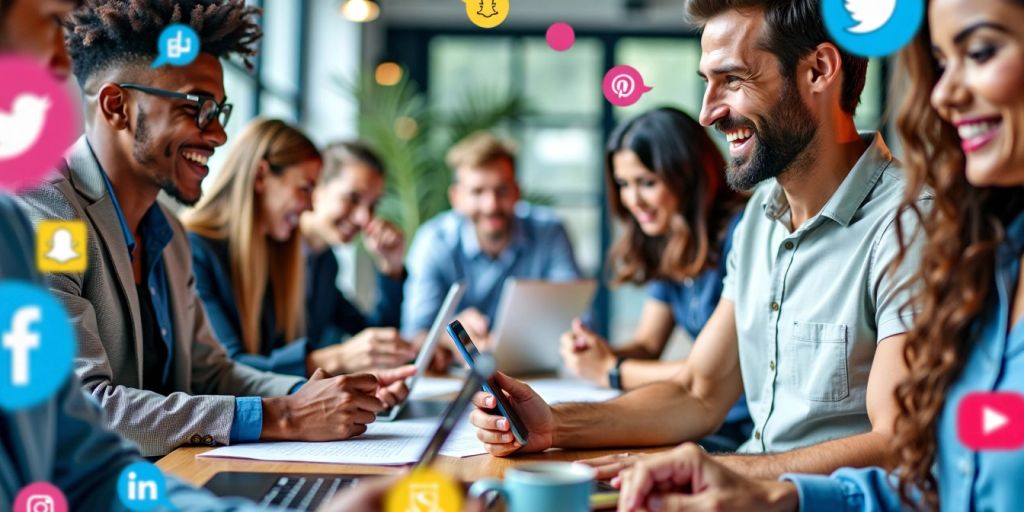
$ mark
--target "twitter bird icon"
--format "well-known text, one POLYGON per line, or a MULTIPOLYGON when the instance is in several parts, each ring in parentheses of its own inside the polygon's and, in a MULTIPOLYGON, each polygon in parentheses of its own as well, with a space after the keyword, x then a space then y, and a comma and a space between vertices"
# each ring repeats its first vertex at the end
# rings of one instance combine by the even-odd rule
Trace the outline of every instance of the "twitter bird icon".
POLYGON ((835 42, 852 53, 866 57, 883 57, 898 51, 912 39, 919 29, 924 15, 924 0, 822 0, 822 11, 826 26, 835 42))
POLYGON ((20 156, 35 144, 43 130, 50 105, 48 98, 39 96, 29 93, 23 93, 14 100, 12 108, 9 113, 0 109, 0 159, 5 160, 20 156))
POLYGON ((0 54, 0 83, 0 192, 15 192, 34 186, 51 174, 67 148, 71 146, 78 136, 80 123, 78 109, 71 91, 42 63, 36 59, 16 54, 0 54), (18 77, 9 80, 5 77, 18 77))

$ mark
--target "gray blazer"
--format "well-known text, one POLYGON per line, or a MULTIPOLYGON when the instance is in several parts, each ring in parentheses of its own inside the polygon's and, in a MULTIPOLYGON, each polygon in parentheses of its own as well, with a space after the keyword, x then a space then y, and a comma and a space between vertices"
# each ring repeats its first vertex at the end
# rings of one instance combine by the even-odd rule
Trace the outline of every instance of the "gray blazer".
POLYGON ((28 192, 20 197, 33 223, 45 219, 84 219, 88 228, 87 256, 90 268, 83 274, 53 274, 46 277, 52 292, 62 300, 75 325, 80 347, 74 368, 86 391, 102 405, 107 424, 126 438, 137 443, 145 456, 164 455, 179 446, 199 441, 206 444, 228 444, 235 408, 234 396, 277 396, 286 394, 302 379, 257 371, 229 359, 209 327, 204 307, 197 295, 189 244, 182 226, 170 210, 163 208, 175 235, 162 254, 167 275, 174 335, 172 385, 175 392, 166 396, 141 389, 143 380, 140 308, 130 258, 114 205, 105 185, 97 159, 84 135, 69 151, 62 172, 37 189, 28 192))

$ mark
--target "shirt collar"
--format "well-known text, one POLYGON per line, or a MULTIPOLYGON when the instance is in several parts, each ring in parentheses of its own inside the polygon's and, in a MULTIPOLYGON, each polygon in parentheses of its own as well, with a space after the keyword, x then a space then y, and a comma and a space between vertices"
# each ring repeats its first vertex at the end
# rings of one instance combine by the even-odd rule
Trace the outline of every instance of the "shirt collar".
MULTIPOLYGON (((152 249, 156 251, 160 251, 169 244, 173 236, 173 231, 166 217, 160 208, 158 203, 154 202, 144 215, 140 222, 139 231, 145 234, 147 249, 152 249)), ((136 241, 128 225, 106 172, 100 167, 100 172, 116 213, 130 256, 134 253, 136 246, 136 241)))
MULTIPOLYGON (((860 134, 860 138, 868 147, 821 211, 820 215, 831 219, 843 226, 848 226, 853 217, 884 171, 893 163, 894 159, 879 132, 865 132, 860 134)), ((777 220, 790 210, 783 188, 776 182, 762 206, 767 217, 773 220, 777 220)))

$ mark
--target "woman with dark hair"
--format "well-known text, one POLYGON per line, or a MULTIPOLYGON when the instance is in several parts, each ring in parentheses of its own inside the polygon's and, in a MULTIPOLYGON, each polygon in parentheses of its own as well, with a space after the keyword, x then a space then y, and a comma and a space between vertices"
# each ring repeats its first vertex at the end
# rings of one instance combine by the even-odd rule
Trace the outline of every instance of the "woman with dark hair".
MULTIPOLYGON (((675 365, 657 362, 674 328, 681 327, 695 339, 718 303, 732 233, 745 203, 745 197, 726 186, 724 159, 704 128, 682 111, 662 107, 623 123, 611 134, 606 153, 606 181, 609 192, 609 207, 622 226, 622 233, 610 252, 614 284, 630 283, 647 286, 648 296, 633 338, 613 350, 608 343, 577 320, 562 338, 562 353, 568 369, 576 375, 603 386, 626 390, 669 377, 676 371, 675 365)), ((730 413, 715 449, 733 450, 751 434, 744 399, 730 413)))
POLYGON ((895 398, 902 410, 895 423, 894 473, 881 468, 839 470, 831 476, 788 475, 783 482, 756 482, 737 476, 690 445, 643 460, 623 475, 620 510, 631 510, 656 501, 655 510, 702 509, 801 510, 894 510, 904 507, 933 510, 1019 510, 1024 500, 1024 457, 1012 438, 1020 439, 1019 426, 1005 425, 990 434, 993 442, 1004 432, 1003 446, 984 446, 986 439, 970 434, 985 427, 981 404, 1008 416, 1009 409, 978 393, 998 393, 1020 411, 1024 406, 1024 287, 1020 284, 1024 256, 1024 23, 1024 0, 932 0, 928 8, 928 24, 902 55, 901 67, 908 76, 909 88, 896 124, 903 139, 908 185, 907 198, 914 198, 926 186, 934 190, 933 208, 920 212, 909 199, 905 208, 921 217, 926 240, 919 276, 920 288, 910 306, 918 311, 902 352, 909 373, 897 389, 895 398), (700 491, 686 496, 667 489, 685 488, 700 491))

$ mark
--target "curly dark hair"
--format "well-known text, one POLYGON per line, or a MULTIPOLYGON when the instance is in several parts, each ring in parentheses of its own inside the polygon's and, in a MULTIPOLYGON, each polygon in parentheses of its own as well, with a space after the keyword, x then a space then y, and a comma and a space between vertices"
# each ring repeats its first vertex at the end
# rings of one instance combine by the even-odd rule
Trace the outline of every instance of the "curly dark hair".
POLYGON ((263 33, 256 18, 261 12, 259 8, 245 5, 244 0, 87 0, 66 21, 66 41, 74 66, 74 73, 80 85, 84 86, 87 80, 97 72, 109 67, 135 61, 151 61, 157 56, 158 39, 163 28, 170 24, 179 23, 192 27, 200 38, 202 51, 220 58, 238 56, 247 67, 251 67, 250 58, 258 52, 257 43, 263 33))
POLYGON ((977 337, 977 319, 992 299, 996 251, 1009 224, 1024 207, 1024 196, 1019 188, 975 187, 966 180, 965 159, 954 127, 942 119, 931 105, 930 96, 940 76, 933 53, 929 27, 924 25, 915 40, 903 50, 897 69, 902 70, 907 80, 894 80, 894 87, 909 83, 904 101, 899 110, 896 125, 903 141, 908 189, 903 208, 917 212, 927 238, 918 275, 922 286, 913 303, 918 311, 913 326, 907 334, 903 357, 910 371, 909 377, 896 388, 896 399, 901 412, 896 421, 894 445, 900 495, 906 504, 917 509, 938 510, 938 483, 932 471, 938 447, 936 432, 939 419, 946 404, 947 391, 961 374, 977 337), (912 199, 926 185, 935 191, 933 209, 922 213, 913 206, 912 199), (914 498, 919 493, 923 504, 914 498))

